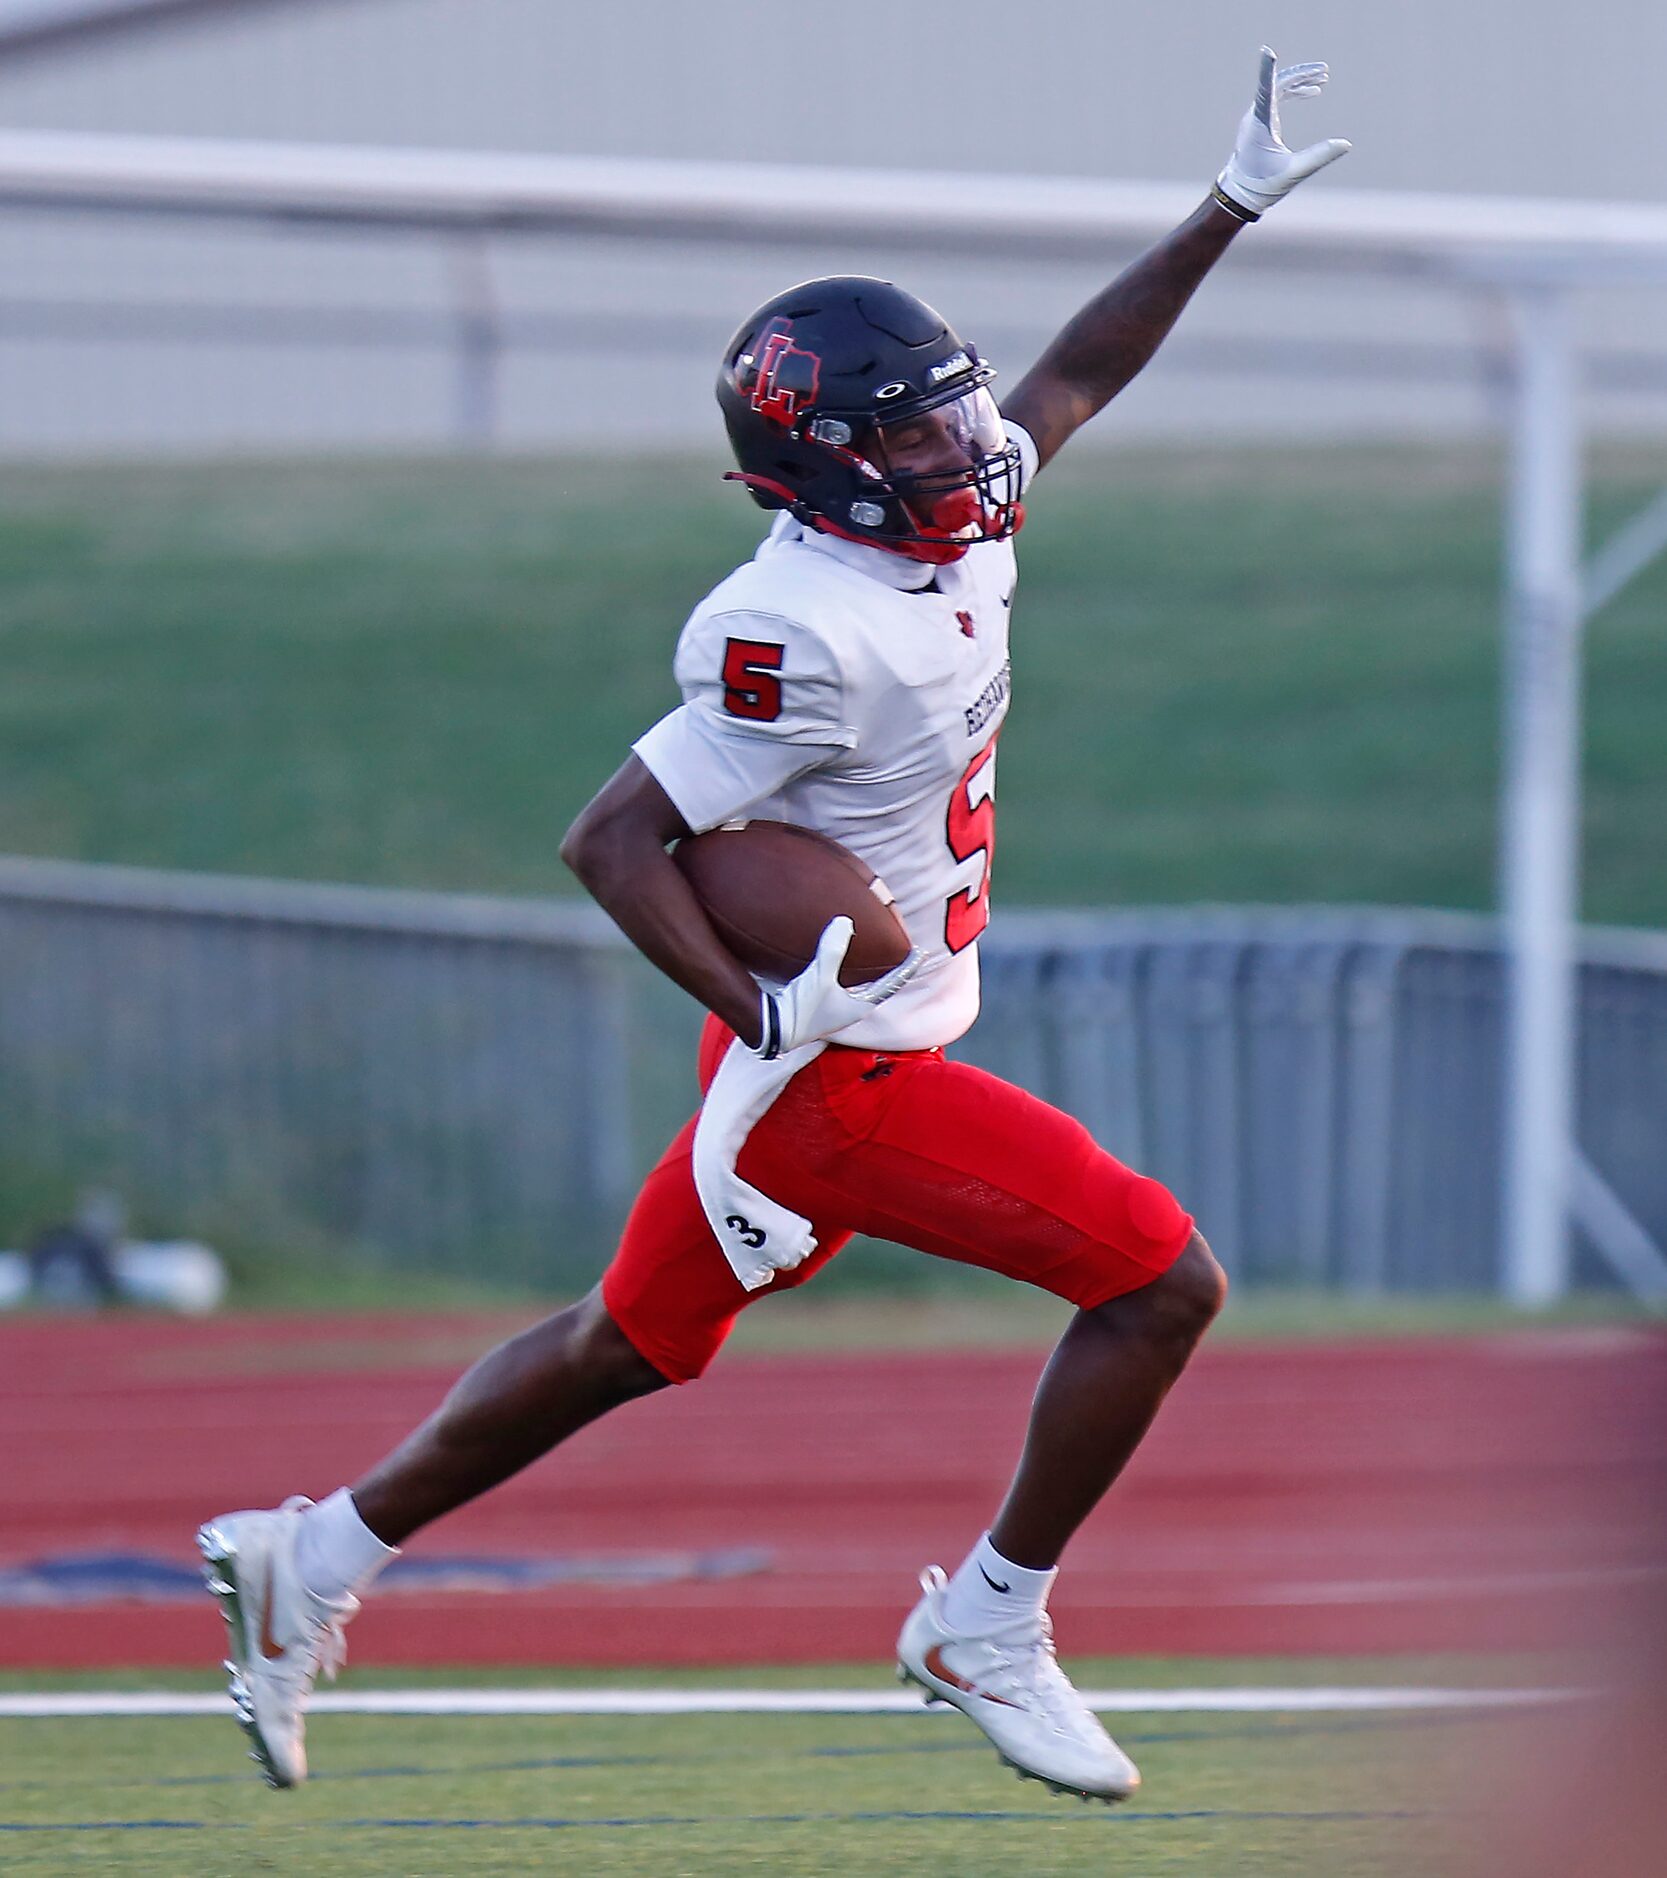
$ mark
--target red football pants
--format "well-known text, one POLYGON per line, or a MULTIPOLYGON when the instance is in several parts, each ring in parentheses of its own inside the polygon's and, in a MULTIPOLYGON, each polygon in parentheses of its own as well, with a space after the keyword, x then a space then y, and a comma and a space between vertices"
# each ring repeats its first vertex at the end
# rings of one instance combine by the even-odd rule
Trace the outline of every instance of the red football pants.
MULTIPOLYGON (((1150 1283, 1173 1263, 1190 1239, 1194 1223, 1160 1182, 1140 1176, 1104 1151, 1077 1120, 985 1071, 946 1060, 941 1051, 882 1053, 831 1046, 797 1074, 752 1131, 737 1165, 743 1179, 812 1222, 818 1248, 802 1264, 751 1294, 741 1286, 707 1222, 692 1179, 692 1117, 649 1175, 629 1216, 617 1254, 602 1278, 605 1307, 639 1352, 673 1382, 692 1380, 708 1366, 745 1304, 808 1281, 857 1231, 1021 1279, 1087 1308, 1150 1283)), ((708 1087, 733 1033, 712 1017, 700 1041, 700 1087, 708 1087)))

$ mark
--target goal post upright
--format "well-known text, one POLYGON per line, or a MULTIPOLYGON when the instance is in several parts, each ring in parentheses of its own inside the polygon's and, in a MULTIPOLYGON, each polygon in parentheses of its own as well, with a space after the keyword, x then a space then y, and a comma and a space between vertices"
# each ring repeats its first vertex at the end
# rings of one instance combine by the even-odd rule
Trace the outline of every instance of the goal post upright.
POLYGON ((1508 289, 1515 347, 1506 503, 1499 897, 1507 944, 1501 1277, 1505 1294, 1518 1306, 1545 1306, 1565 1294, 1570 1282, 1570 1192, 1575 1120, 1575 939, 1578 923, 1582 605, 1582 454, 1577 349, 1568 290, 1540 280, 1508 289))

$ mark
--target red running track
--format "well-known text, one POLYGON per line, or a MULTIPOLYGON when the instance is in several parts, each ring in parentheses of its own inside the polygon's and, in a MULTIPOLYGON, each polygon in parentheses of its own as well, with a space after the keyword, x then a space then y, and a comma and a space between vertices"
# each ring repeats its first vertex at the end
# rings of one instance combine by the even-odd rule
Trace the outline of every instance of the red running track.
MULTIPOLYGON (((1075 1544, 1054 1603, 1063 1645, 1082 1653, 1350 1652, 1514 1648, 1569 1641, 1667 1583, 1659 1510, 1667 1453, 1667 1338, 1615 1328, 1339 1346, 1227 1344, 1204 1353, 1174 1393, 1144 1451, 1075 1544)), ((772 1568, 747 1578, 628 1588, 566 1586, 525 1593, 408 1593, 373 1599, 353 1629, 354 1662, 648 1664, 884 1659, 923 1562, 952 1564, 989 1518, 1018 1447, 1039 1354, 985 1351, 904 1356, 733 1356, 702 1383, 628 1406, 507 1487, 434 1529, 435 1550, 516 1554, 763 1546, 772 1568)), ((206 1514, 339 1485, 406 1432, 502 1323, 388 1316, 378 1319, 22 1320, 0 1327, 0 1564, 76 1548, 144 1549, 191 1559, 191 1531, 206 1514)), ((202 1604, 0 1609, 0 1666, 203 1664, 218 1657, 219 1618, 202 1604)))

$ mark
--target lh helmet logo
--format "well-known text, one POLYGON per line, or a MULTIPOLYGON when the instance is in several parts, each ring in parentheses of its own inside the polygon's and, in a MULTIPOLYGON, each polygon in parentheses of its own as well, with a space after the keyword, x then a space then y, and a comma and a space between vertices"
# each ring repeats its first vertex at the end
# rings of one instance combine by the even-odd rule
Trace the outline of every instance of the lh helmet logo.
POLYGON ((756 373, 751 394, 752 408, 766 418, 786 426, 793 424, 816 399, 821 361, 817 353, 795 345, 790 336, 791 321, 783 319, 770 322, 756 358, 756 373))

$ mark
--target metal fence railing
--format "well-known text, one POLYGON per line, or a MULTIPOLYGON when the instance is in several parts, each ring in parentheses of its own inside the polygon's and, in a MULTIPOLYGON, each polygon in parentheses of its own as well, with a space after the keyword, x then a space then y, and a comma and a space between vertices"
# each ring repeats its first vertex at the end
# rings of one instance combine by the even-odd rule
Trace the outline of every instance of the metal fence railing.
MULTIPOLYGON (((291 1237, 382 1260, 573 1286, 601 1263, 641 1171, 690 1104, 696 1014, 590 907, 189 876, 0 859, 0 1164, 116 1183, 175 1225, 220 1220, 222 1229, 279 1246, 291 1237)), ((1114 1151, 1174 1186, 1238 1279, 1372 1289, 1492 1288, 1498 1283, 1503 966, 1493 923, 1466 916, 1392 910, 1218 910, 1005 915, 985 943, 986 1012, 960 1052, 1070 1108, 1114 1151)), ((1580 1140, 1592 1170, 1658 1244, 1667 1228, 1667 935, 1589 930, 1583 937, 1580 995, 1580 1140)), ((1586 1247, 1578 1276, 1608 1276, 1586 1247)))
POLYGON ((628 947, 594 908, 4 861, 0 874, 0 1156, 27 1167, 91 1174, 182 1215, 277 1246, 290 1236, 428 1267, 560 1278, 564 1246, 588 1263, 627 1203, 635 1161, 628 1033, 633 992, 628 947))
MULTIPOLYGON (((1312 909, 1008 916, 1002 941, 987 954, 985 1016, 968 1041, 970 1056, 1071 1108, 1106 1143, 1180 1192, 1230 1270, 1243 1279, 1321 1284, 1359 1291, 1498 1287, 1505 967, 1496 924, 1480 917, 1417 911, 1312 909)), ((1621 1196, 1632 1217, 1659 1245, 1667 1231, 1667 934, 1587 930, 1580 969, 1579 1135, 1587 1180, 1621 1196)), ((1581 1242, 1575 1272, 1580 1281, 1607 1282, 1611 1266, 1581 1242)))

